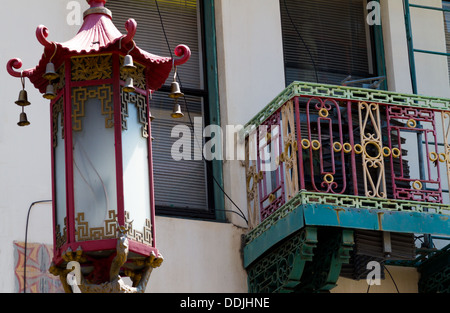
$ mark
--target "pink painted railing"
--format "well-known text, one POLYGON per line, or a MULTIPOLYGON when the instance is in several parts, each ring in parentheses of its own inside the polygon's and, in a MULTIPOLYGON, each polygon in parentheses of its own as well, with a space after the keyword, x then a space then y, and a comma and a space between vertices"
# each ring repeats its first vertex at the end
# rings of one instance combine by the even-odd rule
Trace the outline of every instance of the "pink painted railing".
MULTIPOLYGON (((447 174, 450 167, 449 125, 450 113, 447 108, 432 108, 432 101, 417 101, 407 105, 403 95, 392 96, 375 101, 371 90, 359 90, 367 97, 349 97, 346 92, 355 92, 355 88, 327 86, 343 92, 344 96, 307 94, 302 95, 299 89, 278 98, 246 127, 246 166, 248 205, 254 225, 264 220, 301 192, 313 193, 319 195, 346 197, 361 197, 370 200, 393 200, 442 204, 447 198, 448 180, 442 181, 441 173, 447 174)), ((379 94, 383 96, 383 92, 372 91, 379 94)))

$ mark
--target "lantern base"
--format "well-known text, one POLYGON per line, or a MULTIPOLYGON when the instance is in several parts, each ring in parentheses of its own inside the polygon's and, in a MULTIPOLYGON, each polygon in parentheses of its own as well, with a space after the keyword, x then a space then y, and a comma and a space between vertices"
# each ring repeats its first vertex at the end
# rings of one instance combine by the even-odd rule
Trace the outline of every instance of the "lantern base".
POLYGON ((73 293, 73 285, 77 284, 82 293, 144 293, 153 269, 158 267, 163 263, 163 258, 160 254, 157 256, 153 253, 149 258, 141 261, 142 270, 132 270, 128 268, 123 268, 123 265, 127 262, 129 250, 129 243, 126 234, 121 234, 117 241, 116 252, 113 259, 103 259, 95 260, 93 264, 93 270, 87 275, 82 274, 80 262, 84 263, 88 257, 82 255, 82 250, 77 250, 76 255, 68 260, 67 269, 63 269, 52 264, 49 271, 55 276, 59 276, 66 293, 73 293), (126 285, 119 273, 122 273, 131 278, 133 286, 126 285), (99 278, 109 276, 109 281, 98 283, 99 278), (75 280, 67 277, 72 271, 75 275, 75 280), (104 272, 109 269, 109 273, 104 272))

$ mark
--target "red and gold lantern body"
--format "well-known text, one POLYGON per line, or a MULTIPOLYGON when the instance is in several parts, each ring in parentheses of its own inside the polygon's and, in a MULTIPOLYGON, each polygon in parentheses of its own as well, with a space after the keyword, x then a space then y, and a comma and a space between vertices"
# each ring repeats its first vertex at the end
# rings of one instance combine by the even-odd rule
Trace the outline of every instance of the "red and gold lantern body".
POLYGON ((126 25, 128 34, 122 35, 112 23, 111 12, 104 7, 105 1, 88 1, 92 7, 85 12, 84 23, 79 33, 70 41, 63 43, 47 42, 48 31, 43 25, 37 28, 37 38, 46 49, 38 66, 34 69, 16 72, 22 65, 18 58, 8 62, 8 72, 15 77, 26 77, 48 98, 48 86, 52 84, 54 94, 51 98, 51 124, 54 239, 54 259, 51 271, 56 275, 60 275, 67 292, 71 291, 66 277, 74 262, 80 266, 82 284, 84 291, 125 291, 118 282, 121 276, 129 276, 139 291, 143 291, 152 269, 159 266, 163 260, 155 243, 155 205, 153 189, 152 142, 149 98, 152 92, 160 88, 169 76, 172 67, 186 62, 190 56, 189 48, 183 45, 176 47, 175 54, 183 58, 176 60, 151 54, 136 47, 133 38, 136 31, 136 22, 130 18, 126 25), (49 62, 55 69, 51 78, 47 75, 49 62))
MULTIPOLYGON (((123 92, 124 78, 125 74, 121 72, 120 60, 124 58, 118 53, 71 56, 60 65, 61 80, 65 83, 58 91, 57 98, 51 101, 53 179, 55 238, 55 255, 54 262, 56 266, 64 266, 65 262, 70 261, 70 253, 81 250, 86 258, 92 260, 84 265, 90 268, 109 268, 116 251, 119 226, 125 227, 129 243, 128 261, 134 264, 122 270, 134 270, 148 257, 159 254, 155 244, 153 184, 152 176, 151 129, 149 115, 149 91, 146 87, 145 67, 138 64, 136 72, 138 88, 132 93, 123 92)), ((102 283, 109 280, 109 272, 101 274, 97 271, 91 271, 95 274, 91 281, 95 283, 102 283)))

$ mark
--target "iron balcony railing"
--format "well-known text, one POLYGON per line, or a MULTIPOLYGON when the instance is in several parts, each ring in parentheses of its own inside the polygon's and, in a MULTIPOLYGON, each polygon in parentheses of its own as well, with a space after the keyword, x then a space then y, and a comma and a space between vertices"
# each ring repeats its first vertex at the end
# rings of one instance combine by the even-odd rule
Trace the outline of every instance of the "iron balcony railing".
POLYGON ((289 210, 301 204, 325 204, 342 207, 396 211, 412 211, 450 215, 448 188, 450 177, 450 99, 444 99, 367 89, 298 82, 294 82, 289 86, 254 118, 246 124, 242 136, 245 140, 246 156, 247 197, 250 227, 254 229, 247 236, 248 240, 262 232, 277 220, 288 214, 289 210))

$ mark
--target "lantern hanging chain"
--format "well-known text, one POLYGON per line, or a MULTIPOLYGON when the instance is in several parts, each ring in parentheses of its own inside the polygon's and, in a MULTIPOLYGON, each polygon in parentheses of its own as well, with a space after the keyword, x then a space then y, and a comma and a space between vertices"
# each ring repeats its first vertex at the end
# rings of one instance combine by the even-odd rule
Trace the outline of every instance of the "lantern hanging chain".
MULTIPOLYGON (((234 213, 241 217, 246 222, 247 226, 249 223, 243 212, 239 207, 227 193, 218 181, 212 172, 209 172, 213 180, 225 196, 238 210, 239 212, 232 210, 226 210, 214 209, 217 211, 221 211, 234 213)), ((176 66, 174 64, 174 60, 168 37, 166 33, 161 13, 160 8, 159 10, 158 0, 155 0, 155 2, 160 21, 161 26, 173 63, 174 70, 175 70, 174 76, 175 80, 177 76, 176 66)), ((185 94, 183 97, 189 120, 192 128, 194 128, 194 124, 192 120, 188 105, 186 104, 188 103, 185 94)), ((194 136, 197 143, 201 148, 200 144, 196 135, 194 131, 194 136)), ((178 79, 180 83, 182 89, 182 83, 180 78, 178 74, 178 79)), ((202 153, 202 159, 206 164, 206 160, 202 153)), ((207 170, 211 171, 208 166, 206 166, 207 170)))
POLYGON ((23 76, 23 71, 21 71, 20 77, 22 86, 23 88, 24 91, 25 89, 25 78, 23 76))
MULTIPOLYGON (((135 41, 133 40, 132 39, 133 47, 126 53, 128 54, 133 50, 135 49, 136 45, 135 41)), ((123 49, 122 48, 122 40, 126 37, 124 36, 120 38, 119 43, 119 50, 123 49)))
POLYGON ((32 207, 36 205, 36 204, 47 203, 52 203, 52 200, 42 200, 38 201, 32 202, 28 210, 26 222, 25 236, 24 249, 24 266, 23 264, 24 270, 23 282, 24 284, 23 288, 23 293, 26 293, 26 276, 27 256, 27 250, 28 232, 29 218, 32 207))
MULTIPOLYGON (((57 45, 54 41, 53 43, 55 47, 54 51, 52 55, 49 60, 49 62, 51 62, 56 54, 57 50, 57 45)), ((43 54, 45 58, 46 56, 46 54, 45 49, 44 47, 44 51, 43 54)))

